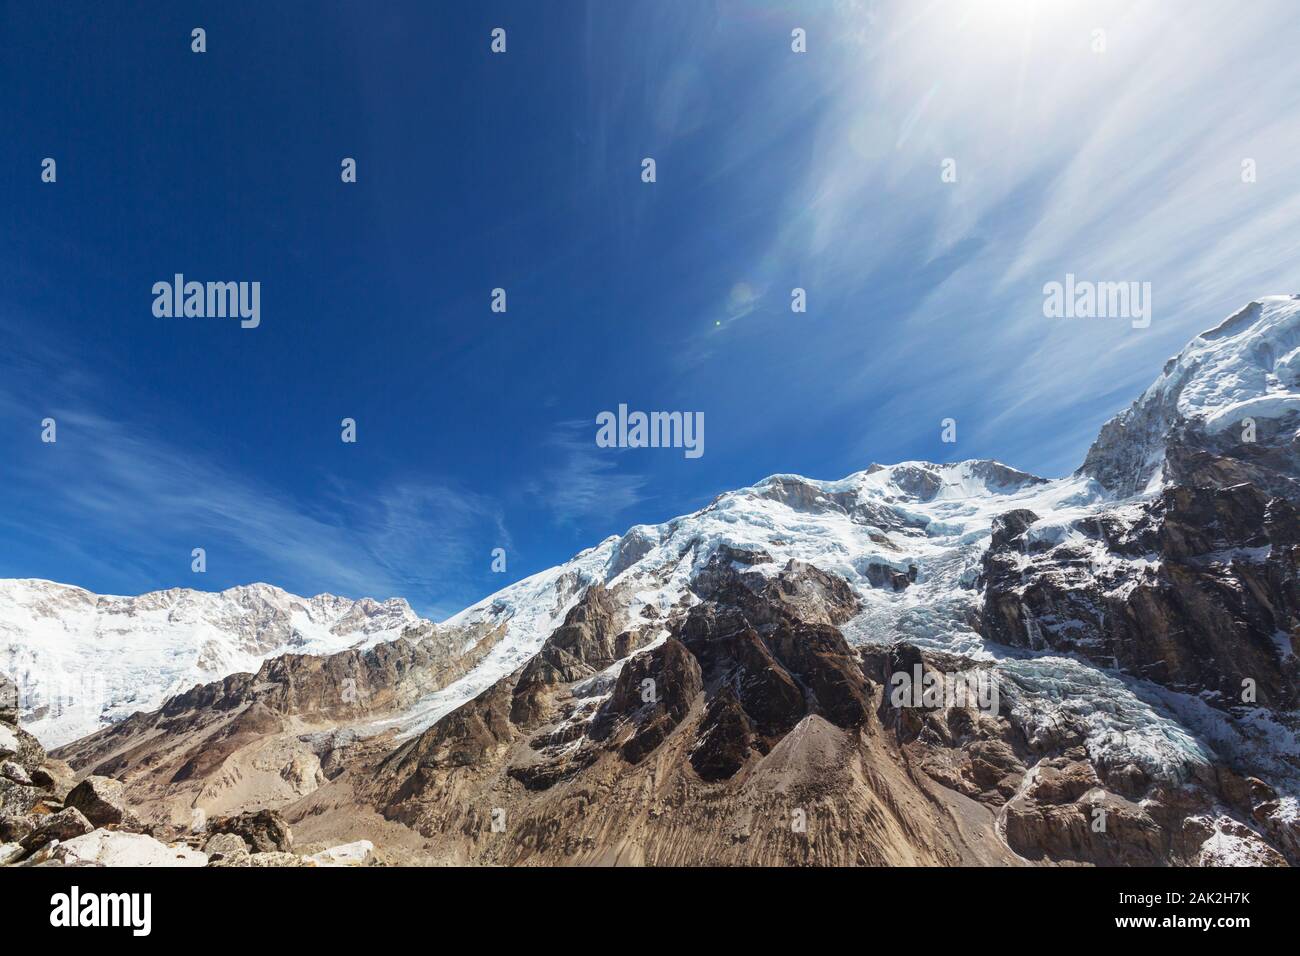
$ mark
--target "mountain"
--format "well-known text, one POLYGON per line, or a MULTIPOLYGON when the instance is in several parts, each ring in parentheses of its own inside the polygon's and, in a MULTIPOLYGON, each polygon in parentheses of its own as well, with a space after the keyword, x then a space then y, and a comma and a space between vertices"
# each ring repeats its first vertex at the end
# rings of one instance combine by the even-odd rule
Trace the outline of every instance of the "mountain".
POLYGON ((1154 383, 1129 409, 1105 424, 1079 472, 1094 477, 1113 492, 1124 496, 1155 489, 1158 484, 1209 484, 1224 486, 1249 481, 1272 493, 1294 499, 1300 491, 1300 461, 1295 444, 1295 428, 1300 409, 1300 304, 1295 296, 1274 296, 1254 301, 1216 327, 1196 337, 1181 353, 1168 361, 1154 383))
POLYGON ((1295 864, 1300 862, 1300 664, 1300 297, 1264 298, 1188 344, 1133 406, 1105 425, 1075 475, 1049 481, 992 461, 876 465, 836 482, 782 474, 722 495, 695 513, 612 537, 564 564, 511 585, 446 621, 328 653, 260 657, 257 669, 196 687, 54 751, 79 771, 120 779, 136 812, 160 837, 192 839, 195 815, 275 812, 312 844, 370 840, 387 862, 737 864, 1295 864))
POLYGON ((194 685, 245 670, 256 670, 261 661, 288 652, 320 654, 392 640, 409 628, 426 624, 403 599, 355 600, 324 594, 304 599, 264 583, 238 587, 217 593, 178 588, 131 597, 98 595, 74 586, 33 579, 0 580, 0 670, 10 675, 22 689, 21 720, 46 747, 66 743, 141 710, 154 710, 168 697, 194 685))

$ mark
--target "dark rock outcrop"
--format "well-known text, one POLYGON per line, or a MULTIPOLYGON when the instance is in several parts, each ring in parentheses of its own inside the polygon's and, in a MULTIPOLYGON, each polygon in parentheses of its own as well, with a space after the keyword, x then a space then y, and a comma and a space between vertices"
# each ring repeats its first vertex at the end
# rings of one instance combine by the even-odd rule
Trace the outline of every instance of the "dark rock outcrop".
POLYGON ((980 577, 985 596, 981 628, 992 639, 1010 645, 1071 651, 1190 694, 1210 693, 1223 706, 1252 702, 1284 711, 1300 704, 1294 642, 1300 634, 1300 526, 1294 506, 1249 484, 1219 489, 1172 487, 1145 503, 1072 525, 1077 536, 1061 544, 1027 544, 1025 532, 1035 517, 1024 511, 998 517, 980 577))
POLYGON ((95 828, 78 809, 70 807, 40 818, 31 832, 20 841, 22 846, 29 851, 37 849, 54 840, 64 841, 90 832, 95 828))
POLYGON ((621 631, 616 627, 617 610, 610 594, 601 584, 589 586, 582 597, 568 613, 562 625, 551 634, 538 653, 524 668, 514 688, 511 709, 511 721, 521 726, 530 726, 543 718, 549 709, 549 690, 557 685, 570 683, 592 676, 625 657, 639 645, 640 635, 635 631, 621 631))
POLYGON ((622 731, 616 742, 620 753, 629 763, 637 763, 661 744, 686 716, 693 702, 704 688, 698 661, 679 640, 670 637, 659 647, 630 659, 622 669, 610 697, 594 719, 591 734, 593 739, 603 741, 622 731))
POLYGON ((0 672, 0 723, 12 726, 18 726, 19 695, 17 685, 4 674, 0 672))
POLYGON ((80 810, 94 826, 116 826, 133 821, 126 802, 124 784, 111 778, 93 775, 84 779, 67 794, 64 805, 80 810))
POLYGON ((230 834, 241 838, 252 853, 281 852, 291 852, 293 847, 293 831, 277 811, 264 809, 209 820, 206 829, 209 834, 230 834))

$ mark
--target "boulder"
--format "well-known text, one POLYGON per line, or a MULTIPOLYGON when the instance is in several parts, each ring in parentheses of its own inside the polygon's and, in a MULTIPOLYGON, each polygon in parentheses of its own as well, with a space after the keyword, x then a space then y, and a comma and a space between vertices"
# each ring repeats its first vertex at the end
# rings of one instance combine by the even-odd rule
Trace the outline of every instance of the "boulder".
POLYGON ((319 853, 313 854, 310 858, 319 865, 328 866, 363 866, 372 864, 375 860, 374 846, 370 841, 363 840, 329 848, 319 853))
POLYGON ((0 723, 0 760, 9 760, 18 756, 20 748, 20 743, 16 733, 16 729, 0 723))
POLYGON ((143 867, 187 867, 205 866, 209 860, 206 855, 182 844, 168 845, 143 834, 97 829, 92 832, 59 843, 50 854, 50 859, 64 865, 89 865, 143 867))
POLYGON ((12 782, 26 786, 31 786, 33 782, 32 778, 22 766, 11 760, 5 760, 0 765, 0 776, 12 782))
MULTIPOLYGON (((29 773, 42 766, 47 758, 45 750, 34 736, 20 727, 14 726, 11 730, 17 742, 16 752, 10 757, 0 756, 0 759, 12 759, 19 764, 29 773)), ((6 730, 5 725, 0 725, 0 731, 6 730)))
POLYGON ((71 807, 40 818, 34 830, 20 842, 28 851, 40 847, 53 840, 64 841, 89 833, 94 827, 79 810, 71 807))
POLYGON ((293 838, 291 829, 280 814, 274 810, 264 809, 226 817, 221 817, 208 821, 208 831, 215 834, 226 833, 240 836, 254 854, 278 851, 287 852, 292 849, 293 838))
POLYGON ((31 771, 30 776, 34 785, 50 791, 61 798, 65 796, 76 784, 76 773, 65 761, 47 757, 43 765, 31 771))
POLYGON ((22 857, 26 852, 20 843, 4 843, 0 845, 0 866, 5 866, 16 861, 22 857))
POLYGON ((32 818, 26 813, 16 814, 0 813, 0 842, 19 842, 33 830, 32 818))
POLYGON ((33 807, 41 795, 39 791, 29 785, 24 785, 11 780, 6 777, 0 776, 0 816, 9 815, 22 815, 28 813, 33 807))
POLYGON ((53 851, 58 848, 59 842, 55 840, 43 846, 20 862, 12 865, 24 867, 49 866, 61 866, 56 862, 51 862, 53 851))
POLYGON ((86 778, 69 792, 65 799, 65 806, 79 809, 94 826, 120 825, 132 822, 132 817, 126 806, 124 785, 115 779, 93 775, 86 778))
POLYGON ((243 838, 233 833, 220 833, 211 837, 204 846, 204 853, 208 856, 210 865, 215 865, 220 861, 224 861, 226 865, 231 865, 239 858, 248 856, 250 852, 248 847, 243 838))

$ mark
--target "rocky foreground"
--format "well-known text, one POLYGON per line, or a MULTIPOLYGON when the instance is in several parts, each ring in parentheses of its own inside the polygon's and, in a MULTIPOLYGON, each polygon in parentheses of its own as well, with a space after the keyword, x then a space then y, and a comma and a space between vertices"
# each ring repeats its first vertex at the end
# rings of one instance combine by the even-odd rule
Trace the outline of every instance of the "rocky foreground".
POLYGON ((124 784, 107 776, 89 775, 80 780, 68 763, 49 757, 34 737, 18 726, 18 693, 15 684, 0 674, 0 866, 366 866, 376 861, 373 845, 365 841, 303 853, 294 852, 293 832, 278 813, 268 810, 196 822, 181 839, 168 829, 142 823, 128 806, 124 784))

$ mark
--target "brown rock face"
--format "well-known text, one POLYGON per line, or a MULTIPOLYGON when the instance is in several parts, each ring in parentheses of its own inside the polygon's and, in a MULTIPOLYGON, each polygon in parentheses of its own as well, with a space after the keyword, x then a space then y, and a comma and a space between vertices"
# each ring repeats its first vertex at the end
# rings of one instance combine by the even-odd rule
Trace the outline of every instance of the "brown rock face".
POLYGON ((604 741, 613 739, 622 757, 630 763, 636 764, 657 748, 687 715, 694 700, 703 691, 703 681, 698 662, 679 640, 670 637, 659 647, 630 659, 621 671, 609 699, 594 718, 591 735, 594 740, 604 741))
POLYGON ((1167 835, 1143 807, 1105 790, 1092 765, 1084 761, 1056 758, 1042 761, 1035 769, 1031 783, 1006 804, 1005 821, 1007 841, 1011 847, 1026 858, 1080 861, 1104 865, 1159 865, 1167 860, 1171 845, 1167 835))
POLYGON ((731 688, 725 687, 709 701, 690 759, 692 766, 702 779, 709 782, 726 780, 740 771, 753 754, 769 746, 760 737, 744 707, 731 688))
POLYGON ((639 632, 621 631, 616 627, 617 611, 610 593, 598 583, 588 588, 580 601, 571 609, 562 625, 547 639, 540 651, 525 667, 514 688, 510 720, 524 727, 540 720, 548 712, 551 688, 590 677, 625 657, 640 644, 639 632))
MULTIPOLYGON (((455 767, 471 767, 487 762, 512 741, 516 733, 510 720, 513 683, 506 678, 450 713, 422 735, 392 753, 384 765, 388 772, 401 775, 435 769, 455 767)), ((414 779, 409 785, 417 789, 422 782, 414 779)))
POLYGON ((834 624, 856 605, 846 587, 818 569, 794 564, 767 578, 750 570, 765 557, 754 552, 722 555, 696 581, 701 602, 668 622, 672 632, 651 649, 626 659, 612 681, 597 670, 618 631, 615 616, 603 616, 599 592, 584 599, 548 643, 566 650, 566 657, 547 654, 451 714, 367 772, 359 767, 352 783, 366 803, 423 834, 439 857, 462 862, 522 863, 824 863, 1015 862, 1005 850, 973 831, 992 832, 993 811, 951 793, 905 765, 907 759, 875 717, 881 693, 834 624), (543 702, 539 708, 517 706, 521 698, 543 702))
POLYGON ((229 817, 218 817, 208 821, 207 831, 212 834, 228 834, 240 837, 253 853, 278 852, 290 852, 293 847, 293 837, 291 829, 280 814, 273 810, 260 810, 253 812, 248 812, 229 817))
POLYGON ((691 609, 678 637, 699 662, 706 695, 707 712, 697 758, 715 780, 724 768, 739 769, 751 754, 764 754, 808 714, 818 714, 839 727, 854 727, 861 723, 870 709, 869 691, 856 656, 834 627, 775 616, 762 633, 750 626, 744 614, 709 603, 691 609))
POLYGON ((761 629, 780 620, 796 620, 839 626, 860 611, 860 603, 846 582, 807 563, 791 560, 776 576, 768 576, 749 569, 753 566, 772 563, 770 556, 764 551, 745 551, 723 546, 693 580, 693 590, 704 601, 731 608, 743 613, 752 626, 761 629))
POLYGON ((80 810, 94 826, 118 825, 131 822, 130 812, 127 808, 124 785, 118 781, 105 777, 92 775, 86 778, 69 792, 65 800, 65 805, 80 810))
MULTIPOLYGON (((190 729, 216 713, 237 711, 256 701, 267 714, 296 716, 311 719, 341 720, 413 702, 434 681, 460 675, 474 659, 462 656, 455 640, 448 635, 427 629, 362 651, 353 649, 325 656, 289 654, 266 660, 255 674, 235 674, 216 682, 198 686, 165 702, 153 724, 163 724, 169 732, 190 729)), ((249 728, 262 734, 272 729, 271 718, 263 716, 261 725, 249 728)))
POLYGON ((1074 524, 1087 543, 1052 544, 1031 541, 1025 532, 1036 517, 1024 511, 998 517, 983 567, 984 608, 981 627, 988 636, 1004 644, 1072 651, 1187 693, 1213 692, 1222 706, 1253 702, 1284 711, 1298 706, 1296 657, 1282 652, 1280 642, 1293 642, 1300 633, 1300 522, 1290 502, 1268 496, 1249 484, 1221 489, 1171 488, 1142 507, 1137 518, 1116 513, 1074 524))

